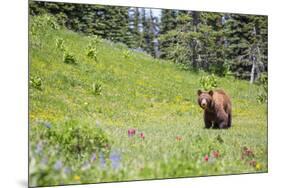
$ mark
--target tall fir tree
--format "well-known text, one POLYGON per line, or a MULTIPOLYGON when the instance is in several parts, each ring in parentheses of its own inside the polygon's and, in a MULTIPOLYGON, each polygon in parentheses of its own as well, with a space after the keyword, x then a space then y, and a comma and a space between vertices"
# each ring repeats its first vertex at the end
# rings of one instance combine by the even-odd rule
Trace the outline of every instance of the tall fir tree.
POLYGON ((135 7, 129 9, 129 20, 130 38, 130 43, 129 47, 134 48, 138 48, 140 46, 142 38, 141 40, 141 38, 140 23, 140 13, 139 8, 135 7))
POLYGON ((227 50, 227 55, 229 59, 231 59, 232 64, 231 69, 238 77, 249 79, 251 83, 258 79, 261 73, 262 72, 267 71, 267 17, 263 16, 249 15, 244 15, 230 14, 229 18, 226 22, 227 30, 226 34, 227 36, 227 41, 228 45, 227 50))
POLYGON ((170 31, 176 28, 177 24, 177 11, 175 10, 163 9, 161 12, 160 32, 160 40, 159 44, 160 54, 159 53, 160 58, 168 58, 167 48, 173 44, 173 41, 171 40, 166 40, 164 39, 169 39, 164 35, 166 34, 170 31))
POLYGON ((157 22, 157 18, 154 17, 151 9, 146 11, 144 8, 144 16, 142 17, 143 33, 144 42, 143 49, 148 53, 155 57, 156 57, 158 49, 157 42, 158 27, 157 22))

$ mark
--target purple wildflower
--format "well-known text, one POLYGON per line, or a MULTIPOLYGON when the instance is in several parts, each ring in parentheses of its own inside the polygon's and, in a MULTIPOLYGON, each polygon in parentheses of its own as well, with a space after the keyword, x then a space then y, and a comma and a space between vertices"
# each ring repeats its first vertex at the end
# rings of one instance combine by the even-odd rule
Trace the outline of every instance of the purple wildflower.
POLYGON ((36 145, 35 152, 35 153, 40 154, 41 154, 43 150, 43 146, 42 142, 40 142, 36 145))
POLYGON ((96 153, 93 153, 91 158, 91 162, 94 162, 95 161, 97 157, 96 158, 96 153))
POLYGON ((69 167, 65 167, 63 171, 65 174, 70 174, 71 173, 71 169, 69 167))
POLYGON ((104 158, 103 153, 100 153, 99 156, 100 164, 101 168, 105 168, 106 164, 106 162, 104 158))
POLYGON ((60 170, 62 167, 63 166, 62 161, 58 160, 58 162, 57 160, 54 166, 55 171, 56 170, 60 170))
POLYGON ((120 166, 121 157, 120 153, 116 152, 118 151, 114 151, 110 153, 110 157, 111 163, 113 169, 118 169, 120 166))

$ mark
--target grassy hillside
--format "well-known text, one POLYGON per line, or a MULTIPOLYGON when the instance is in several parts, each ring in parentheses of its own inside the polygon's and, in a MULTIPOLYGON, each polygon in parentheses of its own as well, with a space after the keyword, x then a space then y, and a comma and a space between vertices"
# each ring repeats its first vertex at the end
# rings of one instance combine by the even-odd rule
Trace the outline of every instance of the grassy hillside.
POLYGON ((258 86, 250 84, 246 81, 237 80, 233 78, 218 78, 218 86, 228 92, 232 98, 233 108, 233 128, 226 130, 214 130, 204 129, 202 111, 197 104, 197 91, 200 87, 199 82, 200 78, 207 74, 202 72, 196 73, 184 70, 171 62, 155 59, 143 53, 129 50, 121 44, 114 44, 108 41, 88 37, 60 28, 47 26, 43 23, 31 25, 34 31, 31 35, 29 72, 30 80, 29 95, 30 185, 46 185, 88 183, 129 180, 230 174, 267 171, 267 105, 256 102, 256 97, 260 90, 258 86), (67 51, 75 56, 75 63, 68 63, 64 62, 63 50, 59 49, 58 42, 62 38, 67 51), (92 40, 96 41, 97 59, 87 57, 87 47, 92 40), (128 130, 136 130, 135 135, 128 135, 128 130))

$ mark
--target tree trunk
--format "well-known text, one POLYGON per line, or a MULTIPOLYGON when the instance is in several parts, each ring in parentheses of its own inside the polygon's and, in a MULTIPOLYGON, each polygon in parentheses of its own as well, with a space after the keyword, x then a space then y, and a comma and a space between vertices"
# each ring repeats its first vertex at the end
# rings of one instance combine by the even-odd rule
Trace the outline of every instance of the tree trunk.
MULTIPOLYGON (((259 66, 263 64, 261 60, 261 58, 260 49, 258 44, 257 43, 254 47, 252 54, 253 54, 252 57, 252 63, 253 61, 252 65, 250 81, 250 84, 253 84, 255 80, 259 78, 260 74, 260 71, 259 66), (256 78, 255 76, 255 71, 257 74, 256 78)), ((256 38, 257 32, 256 28, 254 25, 253 30, 254 35, 256 38)))
MULTIPOLYGON (((195 39, 193 38, 191 43, 192 55, 192 66, 195 70, 196 69, 198 68, 198 64, 197 60, 198 56, 196 46, 197 48, 197 39, 195 39)), ((198 27, 197 29, 199 23, 199 19, 200 13, 195 11, 192 11, 192 19, 193 31, 196 32, 198 31, 198 27)))
POLYGON ((153 14, 152 9, 150 9, 150 18, 152 22, 152 26, 151 30, 152 34, 153 34, 151 44, 154 52, 153 56, 154 54, 154 57, 159 58, 159 50, 158 43, 159 45, 158 38, 158 22, 157 17, 154 17, 153 14))
POLYGON ((251 71, 250 84, 254 84, 253 83, 255 79, 255 75, 256 63, 255 59, 253 59, 252 67, 251 71))

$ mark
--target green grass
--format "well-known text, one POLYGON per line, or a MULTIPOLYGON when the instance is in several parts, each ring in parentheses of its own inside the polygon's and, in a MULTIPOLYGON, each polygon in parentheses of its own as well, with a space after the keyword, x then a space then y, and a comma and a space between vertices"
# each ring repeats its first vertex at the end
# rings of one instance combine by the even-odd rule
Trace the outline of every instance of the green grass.
POLYGON ((201 76, 208 75, 203 72, 196 73, 184 70, 171 62, 155 59, 143 53, 131 51, 121 44, 114 44, 108 41, 102 40, 97 44, 97 61, 87 56, 88 37, 63 29, 44 28, 44 33, 36 38, 31 37, 30 52, 30 78, 36 78, 37 82, 29 86, 30 150, 30 186, 88 183, 145 179, 200 176, 260 172, 267 172, 267 105, 258 103, 256 98, 261 89, 258 85, 251 85, 246 81, 239 80, 232 78, 223 78, 217 77, 219 88, 223 88, 231 96, 233 105, 233 128, 226 130, 208 130, 204 128, 202 111, 197 104, 197 93, 201 76), (63 39, 68 51, 75 56, 76 62, 72 64, 64 63, 62 51, 56 47, 56 41, 59 37, 63 39), (101 145, 96 148, 87 142, 94 136, 96 140, 102 139, 101 145), (249 148, 254 154, 242 159, 243 147, 249 148), (136 129, 136 135, 129 137, 127 131, 132 128, 136 129), (115 168, 111 156, 117 155, 117 168, 115 168), (211 157, 213 151, 219 151, 219 158, 211 157), (207 154, 210 158, 208 162, 203 159, 207 154), (80 152, 71 152, 74 146, 80 152), (96 137, 97 133, 102 133, 101 139, 96 137), (98 91, 94 90, 95 85, 100 85, 98 91), (252 160, 256 161, 256 165, 249 165, 252 160), (95 160, 90 160, 92 155, 96 155, 95 160), (140 133, 144 133, 145 139, 140 137, 140 133), (77 136, 74 130, 77 124, 77 136))

